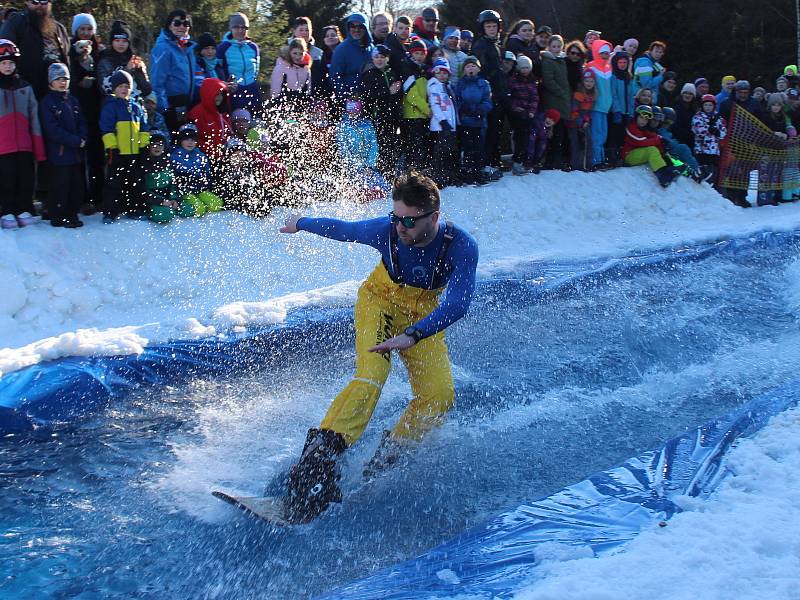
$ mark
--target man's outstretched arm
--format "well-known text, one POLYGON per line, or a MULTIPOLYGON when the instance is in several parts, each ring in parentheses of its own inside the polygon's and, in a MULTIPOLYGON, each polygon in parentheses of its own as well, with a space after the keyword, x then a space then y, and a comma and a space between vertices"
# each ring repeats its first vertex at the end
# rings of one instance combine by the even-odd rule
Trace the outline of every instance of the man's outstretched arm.
POLYGON ((388 219, 384 217, 360 221, 347 221, 330 218, 318 218, 306 217, 292 212, 286 219, 284 226, 280 228, 279 232, 292 234, 302 230, 339 241, 360 243, 380 248, 381 240, 386 238, 386 232, 389 225, 388 219))

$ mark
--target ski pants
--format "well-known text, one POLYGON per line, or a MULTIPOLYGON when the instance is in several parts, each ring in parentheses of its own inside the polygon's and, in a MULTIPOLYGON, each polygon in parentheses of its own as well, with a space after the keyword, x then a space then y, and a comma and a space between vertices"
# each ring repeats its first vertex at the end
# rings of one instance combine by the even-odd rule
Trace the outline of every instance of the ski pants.
POLYGON ((591 125, 590 123, 591 132, 592 165, 599 165, 605 161, 605 152, 604 147, 606 143, 608 135, 608 114, 597 111, 591 111, 591 125))
MULTIPOLYGON (((382 261, 359 289, 355 310, 356 352, 356 374, 348 385, 334 400, 319 428, 334 431, 343 435, 349 447, 362 435, 372 415, 390 370, 392 356, 368 352, 369 348, 401 333, 409 326, 431 313, 438 305, 439 290, 427 290, 398 284, 392 281, 382 261)), ((413 397, 392 432, 392 437, 421 441, 425 433, 442 422, 444 416, 454 404, 454 390, 451 367, 443 331, 439 332, 400 352, 400 356, 408 371, 413 397)))
POLYGON ((17 215, 26 212, 34 213, 33 199, 36 176, 36 162, 32 152, 15 152, 0 155, 0 214, 4 215, 8 214, 17 215))
POLYGON ((630 151, 625 158, 625 162, 629 165, 635 166, 644 164, 648 164, 654 173, 667 165, 659 149, 653 146, 636 148, 630 151))

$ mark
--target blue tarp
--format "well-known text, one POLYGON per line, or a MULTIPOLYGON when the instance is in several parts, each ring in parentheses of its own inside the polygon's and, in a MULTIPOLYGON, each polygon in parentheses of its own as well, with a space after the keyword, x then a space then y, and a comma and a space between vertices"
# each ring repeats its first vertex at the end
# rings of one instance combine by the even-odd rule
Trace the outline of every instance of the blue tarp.
MULTIPOLYGON (((123 395, 133 386, 175 384, 193 377, 223 375, 280 364, 292 357, 327 351, 340 345, 352 328, 352 309, 303 309, 292 312, 285 323, 219 339, 177 340, 147 347, 141 355, 107 357, 69 358, 35 365, 0 378, 0 434, 83 418, 107 405, 110 400, 123 395)), ((527 265, 522 278, 516 271, 480 282, 477 294, 502 294, 512 287, 524 286, 533 295, 569 293, 577 286, 604 278, 613 279, 630 272, 663 267, 676 263, 701 260, 713 254, 730 253, 794 243, 800 240, 800 232, 776 233, 767 232, 744 238, 710 243, 696 246, 641 253, 621 258, 604 258, 567 263, 538 262, 527 265)))
POLYGON ((645 529, 667 520, 681 509, 673 502, 678 495, 703 496, 713 491, 725 475, 724 458, 732 443, 741 436, 752 435, 772 417, 800 401, 800 379, 755 399, 746 406, 668 442, 659 450, 645 453, 616 468, 596 474, 551 496, 523 505, 463 534, 415 559, 399 564, 322 596, 318 600, 399 600, 447 598, 493 599, 514 597, 512 592, 535 575, 538 545, 547 542, 589 547, 597 555, 616 551, 645 529))

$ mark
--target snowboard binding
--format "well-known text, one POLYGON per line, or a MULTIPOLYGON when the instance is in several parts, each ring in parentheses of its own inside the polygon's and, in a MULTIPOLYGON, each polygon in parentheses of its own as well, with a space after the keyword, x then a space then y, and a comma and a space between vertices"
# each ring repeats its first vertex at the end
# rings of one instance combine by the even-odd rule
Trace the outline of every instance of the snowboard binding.
POLYGON ((288 485, 288 492, 285 502, 286 515, 289 520, 296 523, 308 523, 325 511, 331 502, 341 502, 342 494, 338 484, 340 477, 336 461, 337 458, 347 447, 343 436, 333 431, 311 428, 308 433, 300 460, 289 470, 288 485))

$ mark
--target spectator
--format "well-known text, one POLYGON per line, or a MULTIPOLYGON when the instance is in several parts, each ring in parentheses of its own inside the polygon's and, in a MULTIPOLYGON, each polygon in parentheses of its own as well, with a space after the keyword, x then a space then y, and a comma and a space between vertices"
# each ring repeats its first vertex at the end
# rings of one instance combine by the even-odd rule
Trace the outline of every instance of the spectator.
POLYGON ((73 16, 70 54, 71 76, 71 94, 78 102, 88 126, 88 135, 85 150, 89 186, 85 186, 85 194, 82 200, 81 214, 90 215, 96 213, 96 207, 102 204, 102 191, 105 174, 105 156, 99 126, 99 119, 102 97, 97 75, 100 54, 104 49, 97 35, 95 18, 90 14, 83 13, 73 16))
POLYGON ((389 65, 395 74, 400 75, 404 73, 407 60, 407 53, 411 26, 411 22, 408 17, 401 15, 397 20, 393 31, 388 35, 384 44, 391 52, 389 61, 389 65))
POLYGON ((372 35, 373 44, 385 44, 387 38, 392 29, 393 22, 393 18, 391 14, 385 11, 376 13, 371 20, 370 27, 372 35))
POLYGON ((133 86, 131 90, 131 96, 135 99, 148 95, 153 91, 144 61, 138 56, 134 54, 131 48, 131 29, 125 21, 113 21, 111 28, 110 37, 111 45, 100 53, 96 70, 98 81, 106 95, 110 95, 112 91, 109 87, 110 77, 117 70, 125 70, 133 77, 133 86))
POLYGON ((222 42, 217 49, 217 55, 222 60, 225 77, 224 81, 228 82, 231 95, 231 109, 246 108, 252 112, 260 112, 262 108, 262 98, 258 78, 261 61, 260 47, 248 37, 249 25, 249 16, 238 11, 229 17, 229 31, 224 37, 222 42))
POLYGON ((565 125, 569 139, 570 155, 570 169, 575 170, 588 171, 592 170, 592 159, 591 154, 592 150, 591 131, 592 108, 595 102, 595 87, 596 75, 590 68, 583 72, 582 80, 578 88, 573 95, 570 115, 565 125))
POLYGON ((372 53, 372 64, 368 66, 363 75, 361 95, 364 101, 366 113, 375 127, 379 150, 378 168, 385 176, 393 173, 398 160, 397 143, 397 135, 402 107, 402 80, 400 74, 394 72, 389 63, 391 52, 387 46, 380 44, 375 46, 372 53))
POLYGON ((18 45, 21 57, 18 67, 19 76, 31 85, 38 99, 48 92, 47 72, 50 64, 60 62, 69 65, 69 38, 66 28, 52 16, 52 4, 48 1, 44 2, 28 0, 23 10, 12 14, 0 29, 0 38, 6 39, 18 45))
POLYGON ((541 66, 539 52, 540 50, 535 42, 535 24, 530 20, 526 19, 522 19, 515 22, 512 26, 506 39, 505 50, 510 51, 516 56, 523 55, 527 56, 532 62, 534 75, 537 79, 541 77, 541 66))
POLYGON ((148 214, 149 219, 157 223, 165 224, 170 222, 176 214, 182 217, 190 217, 195 215, 194 206, 188 203, 181 202, 176 185, 171 163, 166 153, 166 139, 162 131, 151 131, 151 135, 147 154, 138 160, 136 166, 137 173, 135 194, 138 203, 149 207, 148 214))
POLYGON ((195 85, 195 75, 197 68, 194 42, 190 40, 191 16, 183 9, 175 9, 168 14, 160 34, 151 53, 152 85, 158 100, 158 108, 164 115, 171 132, 175 132, 187 119, 188 112, 197 100, 198 90, 195 85))
POLYGON ((693 85, 695 86, 696 96, 699 98, 709 93, 710 93, 710 85, 705 77, 700 77, 695 80, 693 85))
POLYGON ((198 146, 211 161, 220 158, 227 139, 233 135, 230 117, 230 96, 227 86, 222 80, 215 78, 207 78, 202 83, 200 90, 200 102, 188 113, 189 120, 195 123, 198 135, 197 140, 198 146))
POLYGON ((591 29, 586 32, 583 42, 584 46, 588 49, 587 54, 587 62, 594 60, 595 56, 593 49, 593 45, 596 40, 600 39, 602 32, 597 30, 591 30, 591 29))
POLYGON ((452 90, 457 83, 461 73, 464 61, 468 56, 459 49, 460 43, 461 31, 455 27, 448 27, 445 31, 443 38, 443 47, 444 57, 448 62, 451 70, 448 83, 452 90))
POLYGON ((786 92, 788 88, 789 84, 787 76, 782 75, 777 78, 776 83, 776 90, 779 92, 786 92))
POLYGON ((217 56, 217 43, 212 34, 205 32, 199 36, 195 48, 196 54, 197 70, 195 76, 195 87, 199 89, 204 79, 209 78, 216 78, 224 80, 226 76, 222 62, 217 56))
POLYGON ((634 109, 640 105, 644 105, 653 106, 653 100, 652 102, 653 95, 652 91, 648 88, 641 88, 635 93, 634 98, 634 109))
POLYGON ((473 56, 469 56, 463 65, 463 73, 455 90, 461 146, 463 151, 463 160, 464 182, 470 184, 485 185, 488 181, 482 170, 484 163, 484 153, 483 149, 484 133, 486 126, 486 117, 492 108, 491 91, 489 83, 480 76, 481 65, 479 60, 473 56))
MULTIPOLYGON (((313 34, 313 26, 309 17, 298 17, 293 22, 292 27, 292 31, 287 43, 291 43, 295 38, 299 38, 305 41, 306 45, 306 50, 310 58, 311 84, 310 86, 312 90, 315 82, 315 73, 317 73, 316 79, 320 79, 317 83, 321 83, 321 79, 319 76, 323 62, 324 50, 316 46, 313 34)), ((336 45, 342 41, 337 37, 336 45)))
MULTIPOLYGON (((610 166, 606 159, 604 150, 608 135, 608 114, 611 110, 612 100, 611 79, 613 75, 610 60, 612 46, 610 42, 598 38, 594 40, 592 48, 594 59, 587 64, 587 68, 594 72, 596 95, 591 117, 592 168, 606 168, 610 166)), ((564 117, 569 119, 569 113, 564 117)))
POLYGON ((159 131, 165 142, 165 150, 168 150, 171 144, 171 136, 168 130, 164 116, 157 111, 157 97, 152 91, 149 95, 142 98, 150 132, 159 131))
POLYGON ((338 26, 334 25, 329 25, 322 29, 323 41, 321 61, 312 62, 311 73, 311 85, 312 93, 317 96, 328 99, 332 98, 334 91, 333 85, 330 76, 330 66, 332 61, 333 53, 338 45, 342 42, 342 37, 338 26))
POLYGON ((633 64, 636 58, 636 54, 638 53, 639 43, 637 39, 633 38, 629 38, 624 41, 622 46, 620 49, 628 54, 630 64, 629 69, 632 75, 633 64))
POLYGON ((113 94, 105 103, 101 111, 100 124, 104 144, 109 156, 106 182, 104 189, 104 223, 111 223, 122 214, 127 214, 134 218, 145 215, 148 207, 137 204, 133 195, 134 177, 131 175, 134 163, 142 148, 146 147, 149 141, 149 127, 144 111, 138 103, 132 100, 131 93, 134 78, 125 70, 118 70, 111 75, 109 84, 113 94))
POLYGON ((33 88, 17 72, 17 65, 21 58, 18 47, 11 41, 2 38, 0 42, 0 125, 5 133, 0 138, 0 224, 4 230, 35 224, 33 200, 36 161, 44 161, 46 157, 38 111, 38 105, 33 88))
MULTIPOLYGON (((198 146, 198 131, 194 124, 188 123, 181 127, 177 133, 177 146, 169 153, 181 202, 192 207, 196 216, 202 216, 208 212, 216 212, 222 209, 224 203, 220 197, 211 192, 212 184, 211 166, 207 156, 198 146)), ((228 181, 229 185, 234 182, 228 181)))
POLYGON ((717 110, 716 98, 710 93, 701 98, 701 108, 692 119, 692 130, 695 142, 694 151, 699 163, 707 167, 710 179, 716 183, 716 174, 718 167, 722 140, 726 138, 727 130, 726 123, 717 110))
MULTIPOLYGON (((542 68, 541 99, 539 107, 540 112, 552 109, 558 112, 559 116, 569 117, 572 94, 567 77, 567 70, 565 56, 562 51, 563 39, 560 35, 552 35, 549 40, 548 50, 542 52, 542 68)), ((560 119, 553 124, 552 141, 549 145, 551 158, 558 162, 564 158, 558 155, 562 152, 563 138, 563 124, 560 119)), ((548 166, 553 168, 552 162, 548 166)))
POLYGON ((538 175, 543 167, 544 168, 543 162, 549 150, 549 146, 554 139, 555 129, 559 124, 561 120, 560 113, 555 109, 548 109, 543 112, 539 112, 534 120, 529 141, 529 151, 528 162, 532 163, 531 172, 538 175))
POLYGON ((531 59, 523 53, 517 57, 517 68, 509 80, 510 101, 509 119, 513 133, 512 175, 522 175, 527 172, 524 165, 527 159, 528 142, 533 120, 538 109, 538 87, 536 79, 532 72, 533 65, 531 59))
POLYGON ((682 88, 680 98, 674 107, 676 112, 676 118, 672 130, 674 136, 677 141, 692 148, 695 144, 694 135, 692 129, 692 122, 694 117, 698 111, 699 107, 697 99, 697 91, 694 84, 690 83, 686 83, 682 88))
POLYGON ((633 79, 634 85, 634 90, 637 91, 642 88, 648 88, 653 92, 652 100, 653 104, 657 104, 659 91, 664 77, 665 70, 659 61, 662 59, 666 49, 666 42, 655 41, 651 43, 647 52, 635 62, 633 79))
POLYGON ((69 92, 70 72, 67 66, 61 63, 54 63, 49 66, 48 75, 50 91, 42 100, 39 106, 40 117, 45 139, 46 154, 51 167, 49 172, 50 180, 49 196, 47 205, 50 222, 53 227, 77 228, 84 225, 77 216, 84 198, 84 169, 85 149, 88 137, 88 127, 79 103, 69 92))
MULTIPOLYGON (((764 123, 774 134, 777 138, 784 142, 797 137, 797 132, 786 112, 787 104, 787 95, 782 92, 774 92, 767 97, 767 112, 762 114, 761 118, 764 123)), ((783 169, 773 170, 768 163, 765 169, 759 169, 759 179, 770 186, 783 183, 786 175, 783 169)), ((772 189, 762 190, 760 184, 757 201, 757 205, 778 205, 782 197, 781 192, 772 189)))
MULTIPOLYGON (((677 161, 683 164, 682 168, 676 167, 680 174, 691 178, 697 182, 701 182, 704 178, 704 173, 701 171, 699 163, 693 154, 693 148, 679 142, 675 138, 670 129, 674 122, 674 115, 667 123, 665 110, 660 107, 652 107, 656 117, 651 123, 651 127, 657 132, 661 139, 663 148, 668 158, 672 161, 677 161)), ((670 107, 665 108, 672 110, 670 107)))
POLYGON ((402 138, 406 156, 406 167, 418 170, 425 168, 429 153, 429 134, 428 121, 431 116, 431 110, 427 100, 427 80, 425 76, 425 59, 427 55, 427 48, 422 40, 415 39, 410 43, 409 48, 410 59, 407 64, 407 70, 404 74, 403 90, 405 94, 403 100, 402 138))
POLYGON ((536 30, 535 38, 535 42, 539 51, 547 50, 549 42, 550 37, 553 35, 552 30, 549 26, 544 25, 540 25, 536 30))
POLYGON ((760 110, 763 112, 765 112, 767 108, 767 93, 765 88, 761 87, 757 87, 753 89, 753 98, 758 102, 760 110))
POLYGON ((667 165, 663 156, 663 149, 660 136, 647 126, 653 117, 652 107, 641 105, 635 110, 635 118, 626 128, 626 136, 623 151, 623 157, 626 163, 631 166, 648 164, 656 176, 661 186, 666 188, 673 182, 677 175, 676 171, 667 165))
POLYGON ((674 107, 678 101, 680 96, 680 92, 677 87, 678 83, 676 72, 671 71, 666 71, 659 92, 659 101, 662 106, 674 107))
POLYGON ((311 79, 310 60, 305 40, 297 36, 286 46, 282 47, 271 77, 271 95, 272 99, 280 97, 288 107, 299 111, 304 101, 311 91, 312 83, 311 79))
POLYGON ((434 63, 432 69, 433 76, 427 83, 427 97, 432 113, 429 126, 434 137, 433 156, 433 179, 441 189, 453 182, 452 178, 458 171, 457 146, 457 119, 453 93, 448 81, 450 74, 450 66, 445 58, 439 58, 434 63))
POLYGON ((360 88, 360 79, 362 71, 371 59, 372 43, 370 34, 366 26, 366 17, 360 13, 353 13, 346 19, 347 33, 345 40, 335 48, 330 68, 330 73, 336 95, 343 99, 349 97, 360 88))
POLYGON ((484 145, 484 156, 486 160, 486 173, 490 178, 499 179, 502 175, 500 168, 500 150, 503 121, 505 114, 505 101, 503 97, 507 92, 504 75, 501 68, 501 63, 503 55, 500 45, 500 35, 502 24, 500 14, 493 10, 483 10, 478 17, 479 31, 472 49, 474 55, 481 63, 481 75, 491 85, 493 108, 487 116, 487 126, 484 145))
POLYGON ((635 104, 630 67, 631 59, 626 51, 622 50, 615 53, 612 57, 612 65, 611 92, 612 96, 611 115, 611 122, 609 126, 608 144, 607 153, 610 164, 617 166, 621 163, 621 152, 625 135, 625 128, 633 116, 635 104))
POLYGON ((732 75, 727 75, 722 78, 721 83, 721 90, 716 96, 717 105, 720 105, 731 97, 736 82, 736 78, 732 75))
POLYGON ((365 117, 362 102, 354 97, 345 102, 345 112, 337 127, 336 140, 347 172, 364 178, 368 172, 376 169, 379 150, 375 129, 370 120, 365 117))
POLYGON ((461 36, 459 46, 460 50, 469 56, 471 55, 474 36, 473 32, 471 30, 461 29, 461 36))
POLYGON ((402 44, 407 44, 410 40, 412 23, 409 17, 401 14, 397 19, 394 26, 393 32, 402 44))
POLYGON ((440 46, 440 42, 437 36, 437 28, 439 20, 439 14, 437 8, 429 7, 424 9, 420 15, 414 21, 413 33, 417 35, 426 45, 429 52, 435 47, 440 46))
POLYGON ((732 110, 735 105, 742 109, 746 110, 758 118, 762 115, 758 102, 751 97, 751 87, 749 81, 745 80, 740 80, 735 83, 734 96, 718 105, 720 113, 727 123, 731 125, 731 114, 732 110))
MULTIPOLYGON (((572 92, 576 91, 582 80, 586 53, 586 49, 582 42, 578 40, 573 40, 567 44, 565 50, 568 81, 572 92)), ((539 61, 539 78, 541 78, 541 64, 539 61)))

